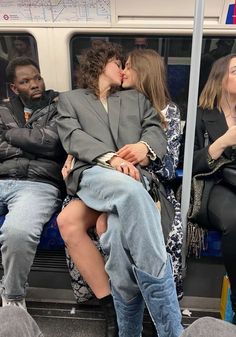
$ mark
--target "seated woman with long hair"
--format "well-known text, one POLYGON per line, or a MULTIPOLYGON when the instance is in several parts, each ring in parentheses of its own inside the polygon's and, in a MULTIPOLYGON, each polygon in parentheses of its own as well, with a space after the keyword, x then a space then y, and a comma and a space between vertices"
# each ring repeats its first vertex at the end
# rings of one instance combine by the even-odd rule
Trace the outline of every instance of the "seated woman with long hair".
MULTIPOLYGON (((166 247, 172 258, 173 268, 178 298, 181 299, 183 295, 182 274, 182 265, 181 252, 183 239, 181 213, 180 212, 180 205, 176 199, 172 188, 171 183, 175 177, 175 171, 178 165, 180 142, 181 133, 180 120, 180 112, 177 105, 171 101, 167 87, 166 74, 164 63, 160 55, 155 51, 151 49, 145 49, 141 50, 135 50, 130 53, 127 59, 123 73, 123 77, 122 88, 134 88, 143 93, 150 101, 157 111, 161 111, 161 116, 162 124, 166 134, 167 140, 167 152, 162 161, 162 168, 158 167, 154 161, 147 169, 154 172, 165 188, 167 198, 174 207, 174 217, 171 228, 167 237, 166 247)), ((118 151, 119 155, 126 159, 130 158, 128 150, 129 149, 125 148, 118 151)))
MULTIPOLYGON (((222 231, 222 252, 224 264, 230 281, 232 294, 231 298, 233 311, 236 312, 236 269, 235 265, 236 259, 236 210, 235 206, 236 198, 236 191, 234 186, 222 178, 221 169, 216 169, 224 162, 234 162, 235 170, 236 120, 236 54, 231 54, 217 60, 213 65, 209 77, 201 94, 199 100, 199 107, 197 115, 194 151, 193 174, 208 174, 212 171, 218 171, 205 179, 205 187, 203 193, 202 200, 206 200, 206 206, 202 206, 202 217, 198 219, 198 224, 203 227, 209 229, 213 228, 222 231)), ((234 316, 234 322, 236 322, 235 314, 234 316)))

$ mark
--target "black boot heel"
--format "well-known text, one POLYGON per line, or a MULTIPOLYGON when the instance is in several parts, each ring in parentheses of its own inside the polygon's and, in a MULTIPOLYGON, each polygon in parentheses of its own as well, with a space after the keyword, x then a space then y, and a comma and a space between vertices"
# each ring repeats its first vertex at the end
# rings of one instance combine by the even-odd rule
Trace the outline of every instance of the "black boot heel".
POLYGON ((106 296, 106 297, 99 299, 99 302, 103 311, 105 319, 106 325, 106 333, 105 337, 117 337, 119 336, 118 331, 118 327, 117 323, 116 314, 114 306, 113 299, 111 295, 106 296))

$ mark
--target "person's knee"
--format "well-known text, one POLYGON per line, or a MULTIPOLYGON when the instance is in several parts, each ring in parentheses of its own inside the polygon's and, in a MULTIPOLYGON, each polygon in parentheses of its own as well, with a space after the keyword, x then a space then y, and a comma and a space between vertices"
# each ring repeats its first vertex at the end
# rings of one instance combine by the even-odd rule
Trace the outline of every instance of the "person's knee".
POLYGON ((64 211, 61 211, 57 217, 57 224, 61 234, 63 235, 64 231, 66 231, 66 227, 68 226, 66 226, 68 219, 64 211))
POLYGON ((131 199, 135 201, 136 197, 137 198, 139 203, 139 196, 141 196, 145 193, 146 193, 145 189, 140 181, 138 181, 131 177, 123 173, 113 170, 107 169, 103 169, 102 174, 102 187, 101 187, 100 188, 102 192, 101 194, 103 194, 102 188, 106 190, 106 186, 112 186, 112 190, 116 196, 117 197, 122 198, 122 201, 129 201, 131 197, 131 199))
POLYGON ((77 219, 71 216, 68 216, 67 212, 63 212, 63 211, 58 215, 57 220, 58 227, 62 237, 66 244, 72 238, 76 232, 78 232, 79 224, 80 221, 77 217, 77 219))
POLYGON ((232 214, 232 219, 230 216, 230 219, 226 219, 225 224, 224 222, 224 227, 225 227, 223 231, 223 232, 225 235, 229 235, 232 238, 236 239, 236 228, 235 224, 236 220, 236 214, 232 214))
POLYGON ((118 191, 118 194, 122 196, 125 196, 128 200, 131 196, 132 199, 137 197, 142 194, 145 193, 145 190, 142 184, 138 181, 133 178, 130 177, 125 175, 126 174, 121 174, 117 180, 115 181, 113 181, 112 186, 114 186, 114 190, 118 191))
POLYGON ((64 241, 68 244, 72 241, 80 239, 83 235, 87 235, 87 230, 96 224, 96 220, 99 213, 95 212, 96 211, 91 210, 80 201, 74 201, 64 208, 57 218, 57 224, 64 241))
POLYGON ((30 231, 30 225, 29 227, 29 231, 27 231, 24 227, 24 229, 17 227, 13 226, 9 226, 2 231, 2 242, 1 242, 3 246, 7 247, 8 251, 15 254, 17 253, 21 254, 24 250, 25 251, 27 246, 32 246, 36 247, 38 243, 39 239, 39 237, 35 234, 30 231))

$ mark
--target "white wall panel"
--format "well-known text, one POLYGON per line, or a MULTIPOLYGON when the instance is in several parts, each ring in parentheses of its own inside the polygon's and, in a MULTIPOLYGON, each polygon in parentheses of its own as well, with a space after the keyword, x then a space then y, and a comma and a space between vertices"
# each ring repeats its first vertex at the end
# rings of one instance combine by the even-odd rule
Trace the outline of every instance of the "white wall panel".
MULTIPOLYGON (((112 0, 115 1, 115 19, 118 24, 127 23, 134 24, 141 21, 145 19, 147 24, 158 23, 169 23, 178 21, 181 23, 192 23, 194 11, 195 0, 144 0, 140 1, 134 0, 112 0)), ((211 21, 215 23, 219 22, 223 11, 224 4, 225 0, 205 0, 205 19, 206 23, 211 21)))

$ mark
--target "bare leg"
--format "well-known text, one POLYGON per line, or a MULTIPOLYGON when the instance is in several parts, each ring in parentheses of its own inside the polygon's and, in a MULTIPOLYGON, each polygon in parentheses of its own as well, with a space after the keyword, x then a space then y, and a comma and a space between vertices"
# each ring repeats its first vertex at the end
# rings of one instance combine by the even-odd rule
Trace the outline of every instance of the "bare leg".
POLYGON ((57 219, 58 225, 62 236, 65 242, 71 257, 81 274, 88 284, 98 299, 99 298, 103 298, 111 293, 107 275, 104 268, 104 260, 100 253, 88 235, 87 230, 95 225, 98 217, 100 213, 89 208, 80 200, 73 200, 62 210, 57 219))

